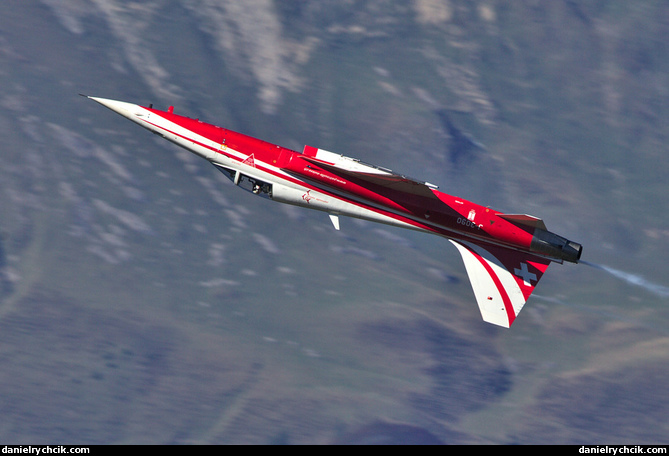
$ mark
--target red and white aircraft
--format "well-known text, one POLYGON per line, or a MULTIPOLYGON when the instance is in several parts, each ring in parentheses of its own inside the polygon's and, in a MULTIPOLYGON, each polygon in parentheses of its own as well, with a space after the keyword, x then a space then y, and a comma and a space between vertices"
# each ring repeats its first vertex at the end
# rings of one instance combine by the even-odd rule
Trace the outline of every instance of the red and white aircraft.
POLYGON ((583 246, 548 231, 543 221, 533 215, 505 214, 438 191, 436 185, 415 180, 387 169, 367 164, 356 159, 308 146, 301 153, 239 133, 173 113, 173 106, 163 111, 130 103, 95 97, 87 97, 174 143, 208 160, 240 187, 271 200, 326 212, 338 231, 340 215, 368 220, 443 236, 456 246, 462 257, 483 319, 493 324, 509 328, 551 262, 578 262, 583 246))

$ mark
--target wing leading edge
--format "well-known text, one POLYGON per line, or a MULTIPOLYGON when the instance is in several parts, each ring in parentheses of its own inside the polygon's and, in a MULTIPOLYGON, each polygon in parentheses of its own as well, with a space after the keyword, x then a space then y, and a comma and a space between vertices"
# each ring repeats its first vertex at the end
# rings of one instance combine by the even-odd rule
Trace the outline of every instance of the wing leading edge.
POLYGON ((394 173, 389 170, 379 170, 376 172, 366 172, 358 170, 349 170, 316 158, 304 156, 300 156, 301 159, 305 160, 344 178, 356 181, 362 185, 366 184, 370 184, 394 190, 400 192, 408 194, 421 196, 429 198, 438 199, 438 198, 431 189, 438 188, 432 184, 415 180, 406 176, 394 173))
POLYGON ((469 242, 450 240, 458 249, 463 259, 483 320, 493 324, 508 328, 512 324, 548 267, 550 260, 522 252, 499 247, 489 246, 484 247, 469 242))

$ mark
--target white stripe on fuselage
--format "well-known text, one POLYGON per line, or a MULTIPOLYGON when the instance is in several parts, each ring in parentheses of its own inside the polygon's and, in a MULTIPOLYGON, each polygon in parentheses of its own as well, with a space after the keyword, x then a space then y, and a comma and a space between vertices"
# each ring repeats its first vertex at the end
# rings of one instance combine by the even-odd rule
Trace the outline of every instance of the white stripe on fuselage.
MULTIPOLYGON (((194 153, 222 166, 238 169, 244 174, 263 181, 279 183, 306 193, 309 189, 325 192, 329 197, 338 201, 336 212, 342 215, 365 219, 400 227, 429 232, 424 228, 396 218, 388 208, 374 207, 366 201, 358 201, 347 196, 334 194, 331 190, 327 190, 309 183, 275 166, 262 161, 254 160, 256 166, 252 166, 242 163, 248 158, 249 154, 243 153, 205 137, 150 111, 142 108, 145 114, 137 117, 138 123, 148 129, 159 132, 172 142, 189 150, 194 153)), ((411 220, 407 215, 396 214, 400 217, 411 220)))

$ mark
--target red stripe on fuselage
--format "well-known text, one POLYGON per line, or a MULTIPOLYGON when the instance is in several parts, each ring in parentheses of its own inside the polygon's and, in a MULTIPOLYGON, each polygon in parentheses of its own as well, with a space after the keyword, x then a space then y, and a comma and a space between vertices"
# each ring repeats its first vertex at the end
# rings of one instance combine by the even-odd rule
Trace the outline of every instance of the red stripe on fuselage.
POLYGON ((508 319, 510 327, 516 318, 516 314, 511 301, 506 290, 503 286, 500 280, 492 268, 488 263, 486 259, 479 255, 478 253, 471 249, 468 250, 473 254, 483 266, 486 270, 489 275, 492 279, 501 296, 508 319))
MULTIPOLYGON (((425 231, 450 237, 444 229, 421 223, 388 210, 374 207, 343 195, 337 194, 303 180, 296 179, 286 174, 281 174, 260 164, 259 161, 269 161, 267 156, 255 161, 255 167, 275 177, 310 189, 319 191, 329 196, 388 217, 395 220, 405 223, 425 231)), ((237 152, 246 154, 247 151, 241 152, 231 145, 235 143, 239 147, 239 142, 248 142, 268 146, 268 149, 276 148, 275 158, 281 150, 298 155, 300 153, 236 132, 217 127, 224 131, 226 141, 225 145, 237 152), (228 141, 232 137, 236 137, 236 141, 228 141)), ((240 158, 186 136, 143 119, 142 120, 148 124, 160 129, 172 135, 179 137, 199 146, 225 156, 240 163, 247 158, 240 158)), ((212 141, 217 141, 199 132, 195 131, 175 121, 159 115, 163 118, 212 141)), ((189 118, 173 115, 199 124, 208 125, 189 118)), ((251 146, 253 149, 248 155, 252 154, 260 155, 255 147, 251 146)))
MULTIPOLYGON (((315 185, 309 181, 321 182, 317 179, 302 180, 310 177, 298 172, 299 178, 265 167, 262 163, 274 163, 279 169, 286 160, 284 153, 291 158, 302 156, 300 153, 250 136, 187 117, 148 108, 143 108, 164 119, 217 144, 221 144, 245 156, 240 158, 191 138, 162 127, 145 119, 140 119, 148 124, 240 163, 250 155, 254 155, 256 168, 275 177, 307 188, 325 193, 332 197, 410 225, 418 229, 449 238, 468 239, 496 244, 501 242, 513 248, 529 243, 532 237, 529 233, 518 230, 516 226, 496 216, 496 212, 462 199, 434 190, 435 195, 440 200, 423 198, 419 201, 398 203, 403 195, 385 194, 387 190, 377 192, 345 179, 354 189, 344 190, 331 186, 315 185), (473 207, 483 223, 471 226, 464 225, 473 207), (488 233, 492 226, 496 234, 488 233), (494 225, 488 222, 495 219, 494 225), (517 231, 523 233, 519 237, 517 231), (501 232, 502 236, 496 235, 501 232)), ((305 145, 305 156, 315 156, 318 149, 305 145)), ((331 174, 327 171, 319 168, 319 172, 331 174)))

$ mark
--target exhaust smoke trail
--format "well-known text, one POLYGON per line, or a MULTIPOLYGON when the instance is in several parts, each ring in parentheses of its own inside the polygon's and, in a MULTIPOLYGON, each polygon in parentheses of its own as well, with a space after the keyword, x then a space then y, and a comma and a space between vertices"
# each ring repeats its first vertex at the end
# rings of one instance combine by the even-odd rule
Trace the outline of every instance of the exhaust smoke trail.
POLYGON ((669 287, 668 287, 651 282, 638 275, 633 274, 622 271, 606 266, 581 260, 580 263, 605 271, 615 277, 633 285, 641 287, 658 296, 665 298, 669 297, 669 287))

